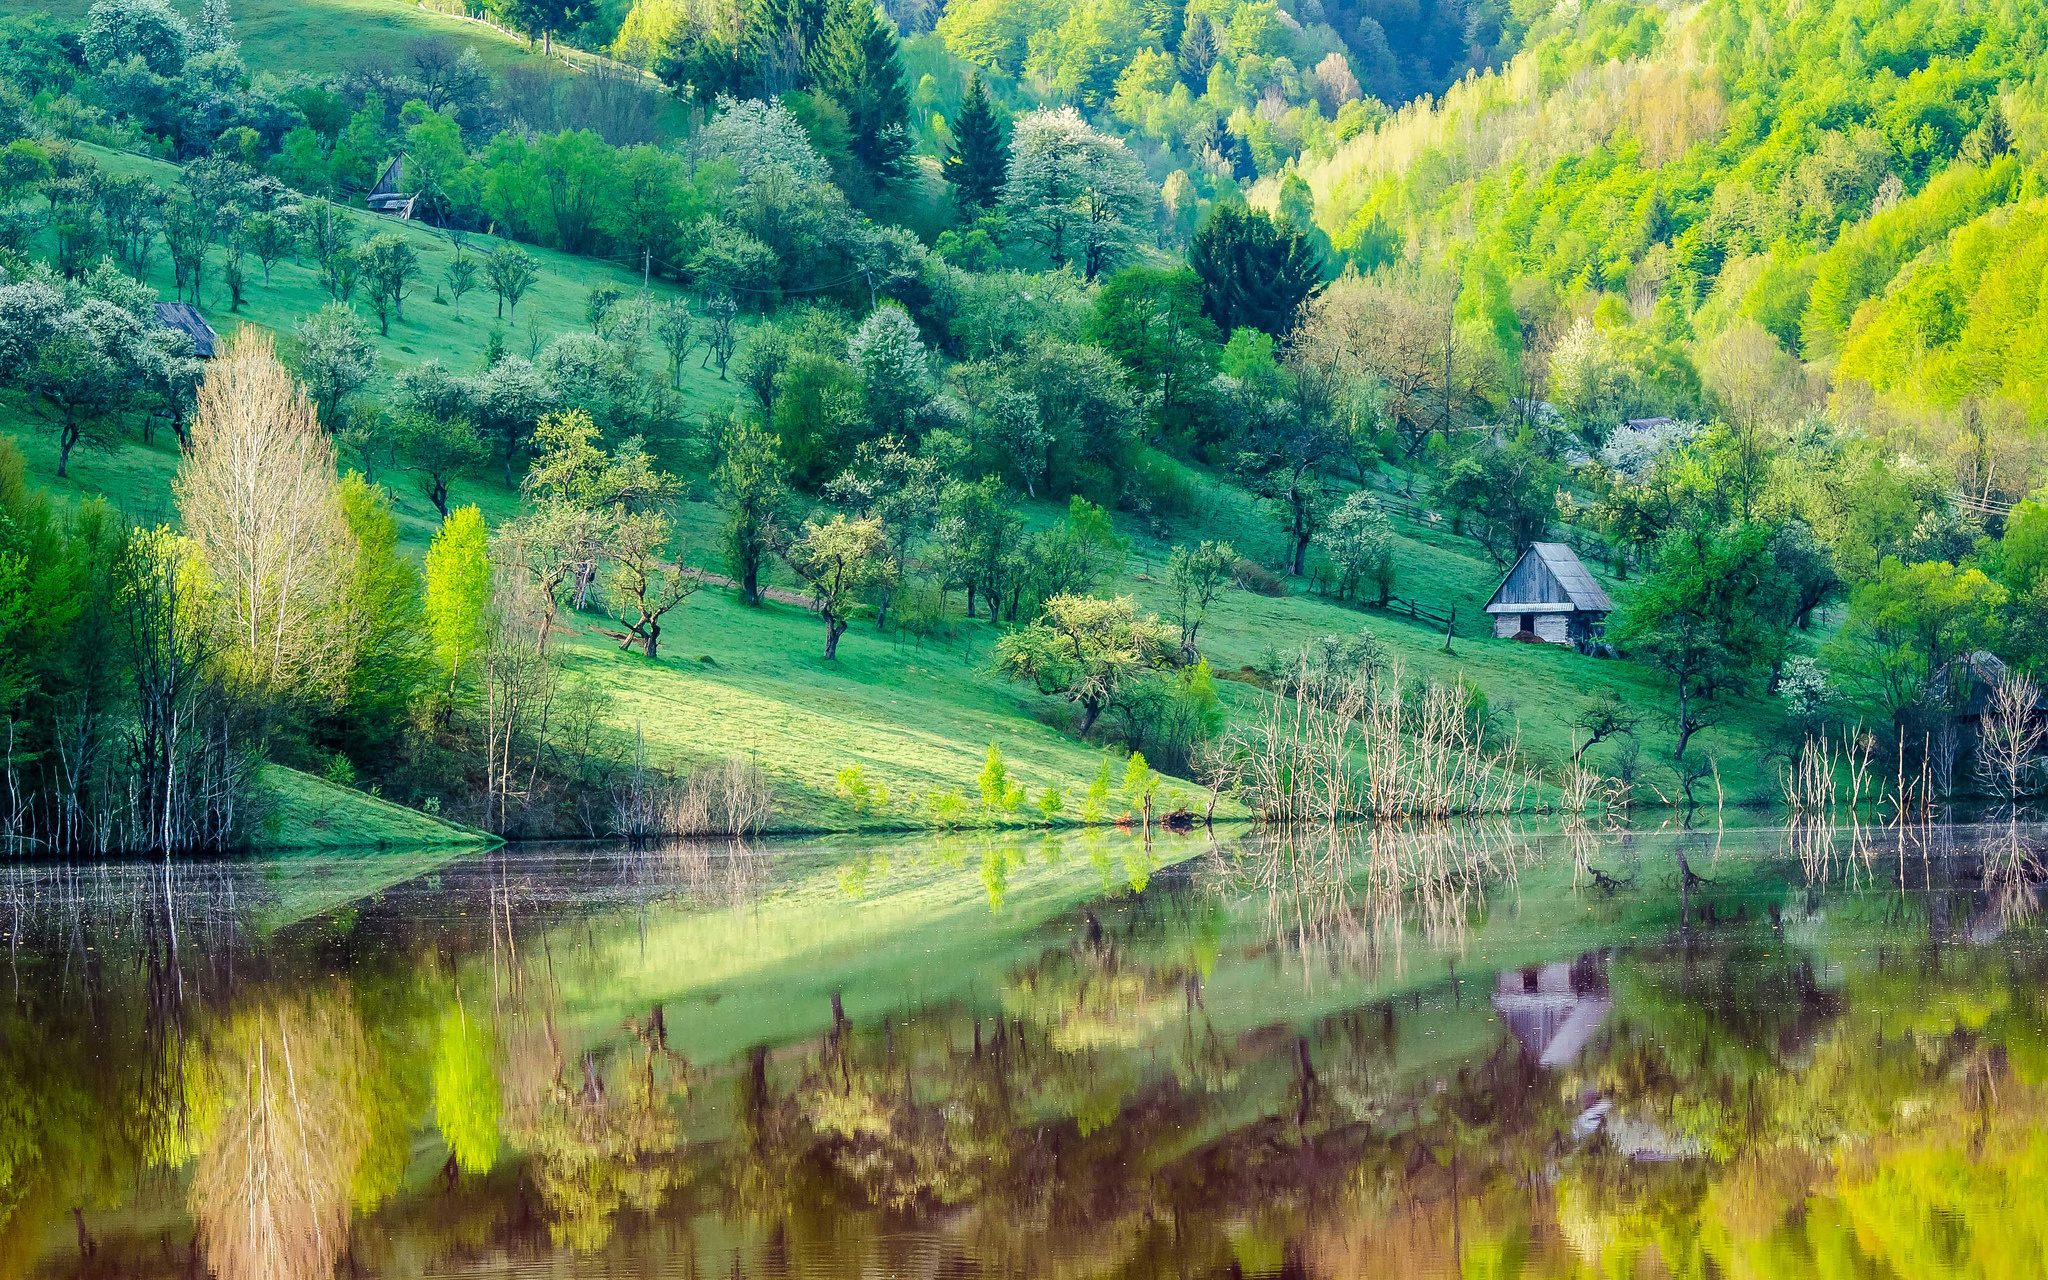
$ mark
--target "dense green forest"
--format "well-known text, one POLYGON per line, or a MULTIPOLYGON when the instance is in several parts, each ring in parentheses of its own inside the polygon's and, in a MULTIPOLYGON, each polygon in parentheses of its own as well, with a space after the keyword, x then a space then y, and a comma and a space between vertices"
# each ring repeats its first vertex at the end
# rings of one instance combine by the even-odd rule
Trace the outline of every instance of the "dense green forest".
POLYGON ((2040 16, 1988 5, 1444 6, 1013 4, 503 4, 465 45, 438 26, 368 45, 336 71, 285 71, 354 11, 336 0, 249 22, 230 1, 103 0, 0 25, 0 412, 17 439, 0 443, 0 683, 15 796, 6 838, 38 847, 210 845, 250 832, 264 760, 507 833, 1422 814, 1724 800, 1814 802, 1877 771, 1895 808, 1972 790, 2014 800, 2040 783, 2037 679, 2048 660, 2048 468, 2038 314, 2043 131, 2040 16), (1574 654, 1495 640, 1478 605, 1530 544, 1559 540, 1593 566, 1618 609, 1574 654), (220 331, 210 354, 158 317, 160 301, 191 305, 220 331))

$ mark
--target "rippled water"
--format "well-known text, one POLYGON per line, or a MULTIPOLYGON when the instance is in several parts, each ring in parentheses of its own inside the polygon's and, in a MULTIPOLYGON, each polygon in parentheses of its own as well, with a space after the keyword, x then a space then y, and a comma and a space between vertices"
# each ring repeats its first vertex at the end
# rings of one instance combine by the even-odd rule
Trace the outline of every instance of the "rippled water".
POLYGON ((2033 825, 1961 827, 1593 832, 1493 826, 1286 836, 1120 836, 612 849, 0 870, 0 925, 10 941, 0 1012, 0 1277, 598 1276, 2033 1277, 2048 1275, 2048 971, 2036 898, 2048 834, 2033 825))

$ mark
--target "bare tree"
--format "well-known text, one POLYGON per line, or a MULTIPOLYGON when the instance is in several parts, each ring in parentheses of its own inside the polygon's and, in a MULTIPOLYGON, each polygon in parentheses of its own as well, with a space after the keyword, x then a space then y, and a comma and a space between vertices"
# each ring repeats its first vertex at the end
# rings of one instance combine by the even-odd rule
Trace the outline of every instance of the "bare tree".
POLYGON ((2007 672, 1991 686, 1981 721, 1981 731, 1976 754, 1976 772, 1986 790, 2005 799, 2016 799, 2030 792, 2035 782, 2044 739, 2048 739, 2048 717, 2040 713, 2041 691, 2037 684, 2016 672, 2007 672))
POLYGON ((195 1166, 189 1199, 209 1270, 221 1280, 314 1280, 331 1275, 349 1240, 352 1183, 371 1136, 364 1118, 362 1064, 371 1053, 359 1021, 343 999, 330 992, 303 1004, 293 999, 237 1018, 222 1034, 215 1069, 222 1084, 223 1112, 195 1166))
POLYGON ((271 687, 324 687, 347 666, 347 637, 331 633, 329 603, 345 577, 354 542, 340 511, 334 446, 321 430, 305 391, 277 359, 269 336, 252 326, 238 332, 223 358, 213 363, 198 390, 190 450, 174 485, 179 517, 221 595, 224 626, 238 674, 271 687))

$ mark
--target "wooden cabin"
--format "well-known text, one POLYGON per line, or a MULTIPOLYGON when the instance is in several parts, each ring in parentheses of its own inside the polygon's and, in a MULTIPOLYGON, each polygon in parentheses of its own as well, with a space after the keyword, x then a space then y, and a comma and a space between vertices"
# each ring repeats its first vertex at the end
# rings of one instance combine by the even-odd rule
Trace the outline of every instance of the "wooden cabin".
POLYGON ((1561 543, 1536 542, 1522 554, 1484 608, 1494 619, 1495 637, 1567 645, 1587 651, 1602 642, 1606 617, 1615 606, 1569 546, 1561 543))
POLYGON ((401 220, 409 220, 413 215, 417 193, 404 190, 405 176, 405 156, 401 154, 391 160, 367 198, 368 207, 374 212, 395 217, 401 220))
POLYGON ((185 334, 191 341, 194 355, 200 359, 212 359, 218 350, 219 336, 195 307, 189 304, 160 302, 155 305, 155 312, 158 323, 164 328, 185 334))

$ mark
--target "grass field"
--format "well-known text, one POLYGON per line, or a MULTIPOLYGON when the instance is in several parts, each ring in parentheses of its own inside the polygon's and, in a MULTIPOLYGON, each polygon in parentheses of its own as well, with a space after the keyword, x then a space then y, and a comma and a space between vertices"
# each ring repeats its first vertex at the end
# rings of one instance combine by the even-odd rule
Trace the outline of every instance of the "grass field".
MULTIPOLYGON (((776 603, 748 610, 729 591, 709 587, 685 602, 665 621, 662 655, 652 663, 593 632, 605 619, 565 613, 567 666, 605 694, 614 726, 644 734, 653 761, 681 766, 732 751, 755 758, 777 783, 779 828, 843 828, 863 822, 835 796, 833 777, 850 763, 889 786, 899 805, 884 821, 909 820, 909 803, 924 793, 956 786, 970 795, 989 742, 1000 744, 1011 767, 1031 788, 1062 787, 1075 802, 1099 767, 1101 752, 1070 737, 1066 706, 996 677, 988 661, 996 630, 985 623, 962 623, 955 639, 924 644, 859 623, 842 641, 836 663, 822 660, 822 625, 801 607, 776 603)), ((1573 747, 1571 720, 1581 702, 1608 689, 1645 713, 1640 754, 1645 778, 1667 795, 1674 789, 1664 683, 1656 673, 1631 663, 1591 659, 1553 646, 1525 645, 1461 634, 1447 654, 1439 629, 1302 592, 1279 598, 1232 590, 1220 598, 1202 632, 1205 653, 1219 673, 1258 666, 1314 637, 1371 627, 1409 676, 1465 680, 1486 692, 1500 729, 1517 733, 1538 768, 1563 762, 1573 747)), ((70 494, 103 493, 140 521, 167 519, 175 446, 129 444, 112 453, 78 451, 66 483, 53 480, 55 445, 18 406, 0 416, 0 432, 18 433, 38 477, 70 494)), ((1498 571, 1471 543, 1405 528, 1401 545, 1402 595, 1476 619, 1498 571)), ((1763 757, 1779 714, 1763 700, 1732 700, 1725 722, 1697 736, 1696 748, 1715 761, 1728 803, 1763 801, 1775 797, 1774 765, 1763 757)), ((1203 525, 1172 530, 1181 542, 1222 532, 1252 556, 1272 560, 1280 539, 1241 492, 1209 480, 1217 507, 1203 525)), ((1133 596, 1144 609, 1164 611, 1169 603, 1162 570, 1172 543, 1125 523, 1133 546, 1124 574, 1104 588, 1133 596)), ((719 513, 709 502, 686 502, 678 516, 686 561, 716 569, 719 513)), ((422 553, 437 519, 425 500, 399 480, 395 487, 407 547, 422 553)), ((494 520, 516 510, 516 495, 488 476, 457 485, 456 500, 478 502, 494 520)), ((1240 710, 1260 695, 1244 684, 1222 681, 1225 708, 1240 710)), ((1041 503, 1030 512, 1035 523, 1051 521, 1057 509, 1041 503)), ((1199 789, 1180 782, 1182 795, 1199 806, 1199 789)))
MULTIPOLYGON (((358 241, 381 232, 404 235, 421 258, 422 272, 405 304, 404 319, 392 319, 389 336, 379 336, 374 315, 359 297, 356 305, 377 345, 382 377, 433 358, 459 372, 470 372, 480 363, 494 328, 501 329, 506 351, 525 356, 557 335, 587 330, 585 302, 591 288, 606 283, 638 297, 644 283, 640 272, 595 259, 522 245, 539 262, 539 278, 512 316, 499 320, 496 296, 481 284, 456 307, 443 285, 456 248, 443 232, 423 224, 380 217, 362 209, 348 209, 358 241)), ((330 302, 315 264, 287 258, 276 264, 267 285, 254 258, 245 260, 251 277, 241 312, 231 312, 229 294, 220 277, 220 249, 214 251, 203 279, 200 310, 224 337, 244 324, 256 324, 287 336, 301 318, 330 302)), ((178 181, 177 165, 104 148, 81 148, 109 172, 141 174, 166 187, 178 181)), ((702 400, 720 383, 716 370, 704 368, 702 349, 684 362, 684 393, 702 400)), ((146 280, 169 298, 173 282, 169 259, 159 244, 146 280)), ((505 241, 474 235, 464 254, 480 259, 505 241)), ((645 367, 658 377, 667 359, 650 340, 644 353, 645 367)), ((646 286, 656 301, 679 295, 672 284, 655 279, 646 286)))
POLYGON ((492 843, 492 836, 281 765, 265 765, 259 784, 254 839, 269 849, 301 849, 387 847, 410 849, 444 846, 474 846, 492 843))
MULTIPOLYGON (((494 69, 541 57, 525 42, 487 25, 398 0, 233 0, 231 7, 244 64, 253 72, 303 72, 319 80, 374 55, 398 61, 410 40, 431 36, 475 47, 483 61, 494 69)), ((42 0, 35 7, 66 25, 82 24, 93 0, 42 0)), ((187 17, 196 16, 198 5, 186 3, 187 17)))

